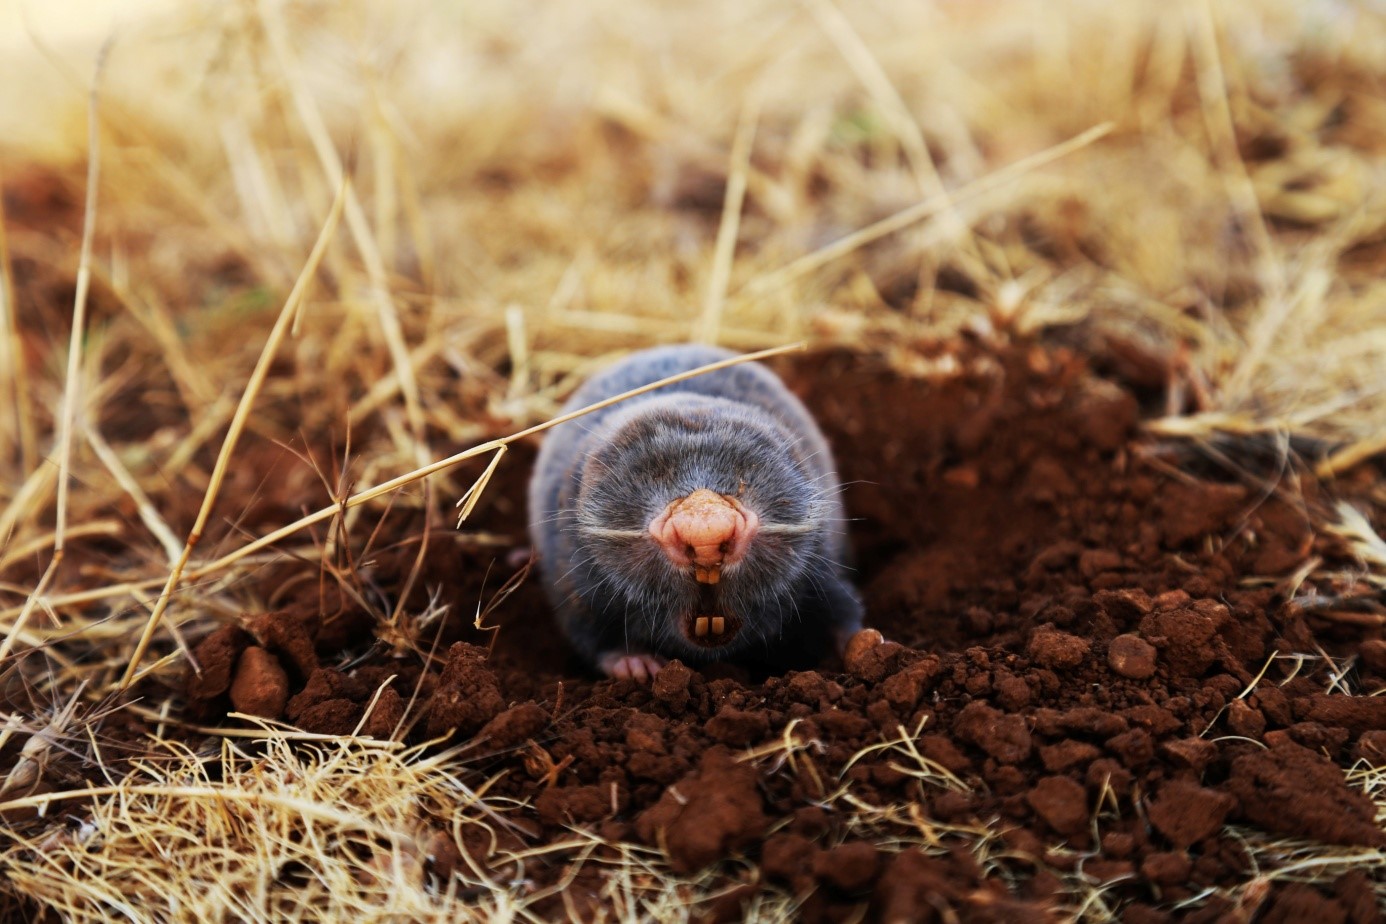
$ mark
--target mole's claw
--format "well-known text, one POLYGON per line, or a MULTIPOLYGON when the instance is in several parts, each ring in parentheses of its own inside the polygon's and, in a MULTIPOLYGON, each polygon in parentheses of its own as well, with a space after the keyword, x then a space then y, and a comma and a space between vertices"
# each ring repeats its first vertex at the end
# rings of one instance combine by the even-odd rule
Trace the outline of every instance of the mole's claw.
POLYGON ((616 652, 609 652, 599 658, 599 668, 608 676, 614 679, 636 680, 641 683, 649 683, 667 663, 664 659, 649 654, 623 654, 616 652))

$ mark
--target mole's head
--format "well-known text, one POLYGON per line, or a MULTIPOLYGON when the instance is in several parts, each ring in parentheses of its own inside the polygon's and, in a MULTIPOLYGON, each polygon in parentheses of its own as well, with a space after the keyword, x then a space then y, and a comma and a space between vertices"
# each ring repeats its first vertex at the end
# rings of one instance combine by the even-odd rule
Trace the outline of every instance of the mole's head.
POLYGON ((572 575, 580 593, 616 641, 651 645, 657 653, 694 662, 717 660, 753 650, 773 650, 779 641, 797 630, 798 600, 818 570, 833 567, 825 557, 826 515, 835 507, 814 474, 822 463, 808 464, 818 446, 801 439, 768 414, 737 402, 685 394, 651 399, 613 418, 583 464, 575 521, 579 565, 572 575))

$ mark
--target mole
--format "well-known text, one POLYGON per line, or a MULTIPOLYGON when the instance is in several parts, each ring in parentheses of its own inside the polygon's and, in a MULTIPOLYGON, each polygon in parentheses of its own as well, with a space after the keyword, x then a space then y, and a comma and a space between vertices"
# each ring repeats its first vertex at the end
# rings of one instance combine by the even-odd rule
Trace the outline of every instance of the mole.
MULTIPOLYGON (((861 597, 847 578, 849 552, 840 486, 828 444, 808 410, 765 365, 746 362, 668 385, 555 427, 543 442, 529 488, 530 531, 543 585, 563 634, 582 657, 609 677, 649 681, 673 657, 694 666, 725 660, 782 668, 812 666, 834 645, 840 653, 863 624, 861 597)), ((731 351, 703 345, 678 345, 638 351, 592 377, 565 403, 565 413, 669 376, 735 356, 731 351)))

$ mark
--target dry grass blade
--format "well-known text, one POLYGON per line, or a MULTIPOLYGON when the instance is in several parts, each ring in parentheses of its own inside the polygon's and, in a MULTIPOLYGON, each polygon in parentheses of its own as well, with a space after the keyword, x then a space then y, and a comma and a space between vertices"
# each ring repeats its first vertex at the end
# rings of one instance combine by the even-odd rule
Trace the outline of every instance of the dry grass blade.
POLYGON ((457 501, 456 506, 460 508, 456 525, 458 529, 470 516, 499 464, 505 454, 507 447, 501 446, 495 452, 483 473, 478 478, 457 501))
MULTIPOLYGON (((839 8, 830 0, 809 0, 809 6, 856 75, 891 122, 910 163, 921 192, 926 195, 948 198, 948 194, 918 122, 911 114, 905 102, 876 57, 839 8)), ((945 201, 939 213, 945 218, 950 233, 962 242, 963 247, 974 267, 982 261, 970 229, 949 200, 945 201)))
MULTIPOLYGON (((12 415, 15 442, 18 449, 17 465, 20 472, 33 471, 36 462, 37 440, 30 404, 27 368, 19 335, 17 310, 4 203, 0 199, 0 407, 6 407, 12 415)), ((4 183, 5 173, 0 168, 0 186, 4 183)), ((0 542, 4 539, 5 531, 0 530, 0 542)))
POLYGON ((730 165, 721 218, 714 247, 713 262, 701 316, 695 326, 694 340, 709 343, 717 343, 731 272, 747 182, 747 176, 756 127, 762 103, 762 90, 757 86, 752 89, 743 105, 730 155, 730 165))
POLYGON ((135 503, 140 518, 162 547, 170 564, 177 562, 180 552, 180 545, 176 537, 158 512, 157 508, 97 429, 89 424, 86 428, 87 441, 107 469, 135 503))
POLYGON ((65 549, 70 486, 72 440, 81 388, 82 348, 85 332, 100 173, 99 81, 109 49, 108 42, 99 53, 88 102, 88 163, 82 239, 77 273, 65 380, 58 424, 58 447, 56 517, 52 555, 46 568, 0 646, 0 664, 6 660, 63 560, 65 549))
POLYGON ((1325 526, 1329 531, 1343 538, 1354 553, 1380 581, 1386 582, 1386 541, 1374 529, 1363 513, 1349 502, 1341 501, 1335 506, 1339 521, 1325 526))
POLYGON ((1332 454, 1315 467, 1315 476, 1326 479, 1342 473, 1376 456, 1386 453, 1386 434, 1357 441, 1332 454))
POLYGON ((1094 143, 1110 133, 1116 127, 1109 122, 1091 128, 1061 143, 1002 168, 962 187, 950 195, 946 193, 930 196, 918 203, 839 239, 772 272, 754 278, 737 294, 751 296, 767 293, 877 240, 916 223, 943 213, 955 206, 987 195, 1028 174, 1094 143))
POLYGON ((414 454, 420 465, 427 456, 424 417, 413 370, 396 309, 390 296, 387 275, 380 249, 371 233, 364 211, 353 187, 347 182, 340 158, 332 145, 327 127, 313 98, 305 86, 295 62, 282 16, 281 5, 273 0, 261 0, 257 7, 279 65, 284 74, 301 121, 309 136, 330 183, 344 187, 346 216, 350 232, 365 264, 371 288, 371 294, 406 404, 406 411, 414 440, 414 454))

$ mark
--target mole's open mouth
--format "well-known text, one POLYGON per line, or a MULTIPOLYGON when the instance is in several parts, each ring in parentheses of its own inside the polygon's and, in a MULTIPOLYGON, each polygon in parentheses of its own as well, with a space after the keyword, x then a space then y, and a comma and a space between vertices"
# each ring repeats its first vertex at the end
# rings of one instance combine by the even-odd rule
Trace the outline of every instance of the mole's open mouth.
POLYGON ((686 639, 695 645, 711 649, 721 647, 729 643, 737 634, 741 626, 740 620, 735 616, 725 614, 711 615, 689 615, 684 622, 684 632, 686 639))

